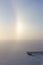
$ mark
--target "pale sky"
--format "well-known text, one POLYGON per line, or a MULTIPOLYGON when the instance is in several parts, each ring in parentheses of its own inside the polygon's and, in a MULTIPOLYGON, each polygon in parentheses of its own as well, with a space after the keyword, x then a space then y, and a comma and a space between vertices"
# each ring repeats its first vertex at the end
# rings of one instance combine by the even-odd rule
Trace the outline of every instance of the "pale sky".
POLYGON ((13 40, 17 39, 16 40, 18 39, 21 40, 21 39, 23 40, 26 39, 24 40, 35 39, 43 39, 43 0, 0 0, 0 40, 10 40, 8 39, 13 40))

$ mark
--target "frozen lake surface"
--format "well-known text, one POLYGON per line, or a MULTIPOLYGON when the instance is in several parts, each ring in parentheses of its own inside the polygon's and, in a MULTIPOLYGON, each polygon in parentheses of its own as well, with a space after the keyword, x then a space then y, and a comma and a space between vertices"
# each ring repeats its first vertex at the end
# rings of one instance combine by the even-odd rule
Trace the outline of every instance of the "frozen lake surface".
POLYGON ((43 65, 43 55, 29 56, 26 54, 26 51, 39 50, 43 50, 43 42, 38 43, 40 42, 31 42, 25 43, 27 42, 23 43, 16 43, 10 42, 12 43, 8 42, 6 43, 0 43, 0 65, 43 65))

